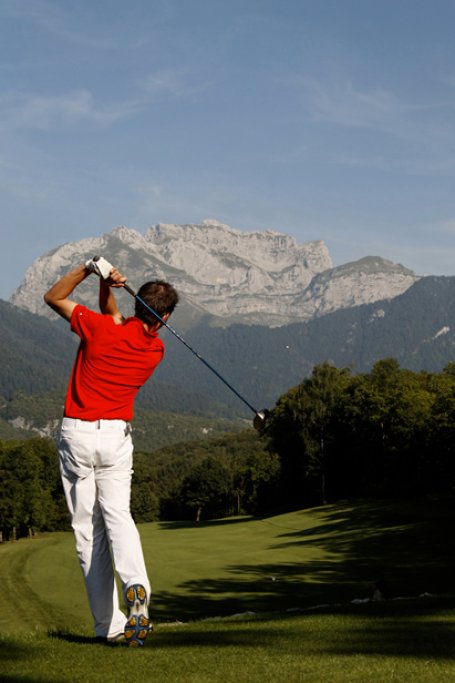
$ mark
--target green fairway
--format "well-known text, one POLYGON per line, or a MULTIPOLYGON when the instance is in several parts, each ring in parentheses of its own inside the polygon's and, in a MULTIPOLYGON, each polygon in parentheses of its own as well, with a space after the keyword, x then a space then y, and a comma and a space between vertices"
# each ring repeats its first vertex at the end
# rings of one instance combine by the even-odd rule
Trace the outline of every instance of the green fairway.
POLYGON ((455 516, 453 500, 422 500, 403 503, 373 502, 328 506, 261 519, 233 519, 196 524, 158 523, 139 527, 155 592, 152 608, 155 631, 142 651, 100 645, 94 642, 83 584, 71 533, 56 533, 0 546, 0 626, 0 681, 116 682, 132 675, 146 681, 277 681, 284 677, 289 681, 455 681, 455 593, 452 589, 454 556, 451 532, 455 516), (387 581, 393 599, 366 603, 378 578, 387 581))

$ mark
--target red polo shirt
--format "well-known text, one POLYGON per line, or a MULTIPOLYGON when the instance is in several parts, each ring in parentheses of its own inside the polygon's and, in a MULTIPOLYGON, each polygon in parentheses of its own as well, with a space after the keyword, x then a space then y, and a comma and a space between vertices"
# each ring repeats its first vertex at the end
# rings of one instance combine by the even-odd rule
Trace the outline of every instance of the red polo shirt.
POLYGON ((90 421, 101 419, 121 419, 128 421, 132 419, 134 399, 139 389, 151 375, 164 356, 164 344, 156 333, 147 331, 137 317, 130 317, 122 324, 115 324, 112 316, 99 314, 78 304, 74 309, 71 318, 71 328, 81 339, 75 362, 69 383, 65 405, 65 416, 90 421))

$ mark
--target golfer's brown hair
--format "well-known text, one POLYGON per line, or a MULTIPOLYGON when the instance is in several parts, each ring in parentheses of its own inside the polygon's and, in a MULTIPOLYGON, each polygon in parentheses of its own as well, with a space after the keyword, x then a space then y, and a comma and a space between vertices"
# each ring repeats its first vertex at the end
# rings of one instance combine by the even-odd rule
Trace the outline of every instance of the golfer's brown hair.
MULTIPOLYGON (((172 313, 179 300, 178 294, 174 287, 165 281, 155 280, 146 283, 142 285, 137 293, 137 297, 141 299, 161 317, 172 313)), ((158 322, 156 318, 136 297, 135 308, 135 316, 150 326, 158 322)))

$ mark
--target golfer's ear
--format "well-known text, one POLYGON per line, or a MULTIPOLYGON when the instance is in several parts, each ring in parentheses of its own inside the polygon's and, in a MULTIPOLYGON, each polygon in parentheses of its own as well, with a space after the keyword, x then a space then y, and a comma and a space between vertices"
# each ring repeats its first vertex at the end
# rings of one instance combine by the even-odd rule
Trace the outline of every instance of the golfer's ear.
POLYGON ((161 316, 164 321, 167 321, 169 319, 170 315, 170 313, 165 313, 161 316))

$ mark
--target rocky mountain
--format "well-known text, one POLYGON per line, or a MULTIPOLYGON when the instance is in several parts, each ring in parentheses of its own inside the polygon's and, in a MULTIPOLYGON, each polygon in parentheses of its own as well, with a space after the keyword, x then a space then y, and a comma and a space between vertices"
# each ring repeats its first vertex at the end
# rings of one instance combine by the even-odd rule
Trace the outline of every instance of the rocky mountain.
MULTIPOLYGON (((291 236, 274 231, 246 232, 233 229, 214 220, 206 220, 200 225, 157 224, 143 234, 125 227, 119 227, 104 235, 62 245, 38 258, 28 270, 23 281, 10 299, 13 304, 30 312, 51 318, 55 315, 43 304, 42 295, 56 279, 71 267, 97 254, 101 254, 127 275, 133 288, 147 280, 161 278, 171 281, 182 295, 182 304, 172 319, 183 329, 191 328, 196 322, 210 315, 211 326, 227 326, 236 322, 265 325, 271 327, 306 321, 341 309, 395 297, 407 290, 418 278, 413 272, 402 266, 378 257, 369 257, 337 267, 333 266, 328 250, 322 241, 300 244, 291 236)), ((78 288, 78 300, 96 307, 97 288, 91 278, 78 288)), ((123 292, 122 310, 132 305, 132 300, 123 292)))
MULTIPOLYGON (((217 369, 245 397, 258 409, 273 406, 278 397, 310 374, 314 365, 328 361, 339 367, 350 367, 353 373, 369 372, 376 361, 386 358, 396 358, 402 367, 417 371, 439 372, 449 363, 455 361, 455 277, 432 277, 422 278, 402 294, 392 299, 339 310, 303 323, 299 323, 273 328, 235 324, 226 329, 212 328, 201 325, 189 331, 186 337, 189 343, 214 364, 217 369)), ((214 377, 175 340, 170 337, 167 341, 167 366, 158 369, 156 379, 165 377, 168 383, 196 387, 200 391, 232 406, 242 407, 238 400, 214 377)))

